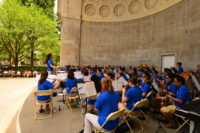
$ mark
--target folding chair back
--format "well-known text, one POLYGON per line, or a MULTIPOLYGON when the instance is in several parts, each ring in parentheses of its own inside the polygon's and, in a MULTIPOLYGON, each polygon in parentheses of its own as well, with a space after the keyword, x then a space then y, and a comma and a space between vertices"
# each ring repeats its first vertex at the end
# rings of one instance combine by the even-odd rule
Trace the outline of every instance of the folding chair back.
POLYGON ((79 88, 75 87, 71 89, 70 94, 67 94, 66 97, 66 102, 65 102, 69 108, 72 112, 78 109, 79 109, 79 107, 73 110, 71 106, 71 102, 70 104, 71 100, 75 100, 74 101, 79 99, 78 89, 79 88))
POLYGON ((139 108, 144 106, 148 104, 149 102, 149 100, 148 99, 144 99, 142 100, 137 102, 134 106, 131 111, 132 111, 136 108, 139 108))
POLYGON ((78 89, 79 88, 75 87, 71 89, 70 94, 77 93, 78 93, 78 89))
POLYGON ((53 94, 52 90, 46 90, 42 91, 38 91, 34 92, 35 104, 35 119, 39 119, 50 118, 52 117, 53 109, 52 94, 53 94), (50 111, 49 116, 41 117, 39 118, 37 115, 37 106, 41 106, 42 105, 49 105, 50 111), (49 102, 45 102, 37 100, 36 96, 46 96, 49 95, 51 96, 51 98, 49 102))
MULTIPOLYGON (((126 109, 121 109, 121 110, 114 112, 109 115, 104 123, 101 127, 97 132, 97 133, 101 132, 106 123, 111 120, 114 120, 121 117, 124 113, 126 109)), ((111 131, 105 131, 108 132, 113 132, 115 129, 111 131)))
POLYGON ((116 112, 111 113, 107 118, 106 121, 114 120, 118 118, 124 114, 125 110, 126 109, 122 109, 116 112))
POLYGON ((153 94, 153 90, 151 90, 147 95, 145 98, 147 99, 153 94))
POLYGON ((41 96, 52 95, 54 93, 50 90, 46 90, 42 91, 37 91, 33 94, 36 96, 41 96))
POLYGON ((137 122, 138 120, 139 126, 140 124, 141 130, 138 132, 142 132, 143 131, 143 127, 139 120, 138 119, 138 117, 142 114, 144 114, 143 111, 139 110, 140 111, 134 111, 134 109, 143 107, 147 105, 148 103, 149 105, 149 100, 148 99, 144 99, 142 100, 137 102, 131 110, 131 111, 128 112, 127 115, 126 114, 122 122, 123 124, 124 120, 127 124, 131 132, 132 133, 133 133, 133 132, 130 125, 126 119, 128 118, 126 117, 134 117, 137 122))

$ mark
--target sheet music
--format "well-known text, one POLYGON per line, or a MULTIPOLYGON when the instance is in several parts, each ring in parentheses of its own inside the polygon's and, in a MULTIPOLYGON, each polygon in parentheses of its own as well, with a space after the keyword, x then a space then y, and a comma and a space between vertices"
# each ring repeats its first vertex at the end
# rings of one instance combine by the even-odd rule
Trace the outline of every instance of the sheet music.
POLYGON ((84 97, 89 97, 97 95, 96 89, 94 83, 95 82, 88 82, 86 83, 80 83, 76 86, 78 86, 78 91, 80 95, 84 95, 84 97))
POLYGON ((157 92, 160 92, 160 90, 155 80, 153 80, 152 84, 154 88, 155 88, 157 92))
POLYGON ((78 83, 77 86, 78 86, 78 90, 79 94, 85 94, 85 87, 84 89, 85 84, 83 83, 78 83))
POLYGON ((121 77, 117 80, 124 86, 125 86, 129 83, 122 77, 121 77))
POLYGON ((58 74, 57 75, 57 79, 63 80, 67 78, 67 74, 65 73, 60 73, 58 74))
POLYGON ((127 74, 126 75, 126 76, 129 80, 130 76, 127 74))
POLYGON ((194 75, 191 76, 193 81, 194 81, 196 88, 197 86, 198 91, 200 91, 200 85, 198 81, 194 75))
MULTIPOLYGON (((55 81, 53 80, 58 78, 57 77, 56 75, 55 75, 48 75, 47 80, 51 82, 55 81)), ((38 85, 38 81, 40 80, 41 75, 36 75, 36 85, 38 85)))
POLYGON ((80 71, 76 71, 75 73, 74 71, 74 75, 76 79, 82 79, 83 77, 81 72, 80 71))
POLYGON ((83 76, 84 83, 85 82, 89 82, 89 76, 83 76))
POLYGON ((89 97, 97 95, 97 94, 94 82, 89 82, 85 83, 85 88, 86 96, 89 97))
POLYGON ((112 85, 114 89, 114 91, 122 91, 123 87, 123 86, 118 80, 114 80, 113 82, 112 80, 112 85))
POLYGON ((59 71, 56 73, 67 73, 64 71, 59 71))

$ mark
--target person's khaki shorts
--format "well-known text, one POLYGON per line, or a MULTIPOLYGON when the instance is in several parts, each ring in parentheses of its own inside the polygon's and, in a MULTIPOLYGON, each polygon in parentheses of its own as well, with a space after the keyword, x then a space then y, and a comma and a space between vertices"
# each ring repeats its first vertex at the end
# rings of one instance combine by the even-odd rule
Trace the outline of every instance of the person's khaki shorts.
POLYGON ((162 107, 160 110, 162 114, 175 114, 175 112, 176 106, 174 105, 168 105, 170 106, 162 107))

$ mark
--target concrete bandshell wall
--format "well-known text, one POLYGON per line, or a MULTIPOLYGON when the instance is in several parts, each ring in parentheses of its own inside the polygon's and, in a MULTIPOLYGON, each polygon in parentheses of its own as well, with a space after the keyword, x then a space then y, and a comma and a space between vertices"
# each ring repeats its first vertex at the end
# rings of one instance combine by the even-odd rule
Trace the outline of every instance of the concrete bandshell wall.
MULTIPOLYGON (((143 63, 151 65, 157 65, 159 68, 161 64, 161 56, 167 54, 176 54, 176 61, 181 61, 183 65, 186 70, 195 69, 196 64, 200 62, 200 14, 200 0, 183 0, 183 1, 163 11, 150 16, 134 20, 119 22, 95 22, 81 21, 76 17, 74 18, 69 16, 62 20, 62 22, 65 26, 62 27, 62 40, 61 51, 66 51, 67 49, 73 53, 69 55, 68 52, 61 52, 61 65, 63 66, 68 64, 75 65, 79 64, 82 65, 138 65, 143 63), (75 50, 65 43, 63 43, 71 40, 76 47, 75 50), (66 23, 71 23, 71 25, 67 25, 66 23)), ((77 1, 82 1, 80 0, 74 0, 77 1)))

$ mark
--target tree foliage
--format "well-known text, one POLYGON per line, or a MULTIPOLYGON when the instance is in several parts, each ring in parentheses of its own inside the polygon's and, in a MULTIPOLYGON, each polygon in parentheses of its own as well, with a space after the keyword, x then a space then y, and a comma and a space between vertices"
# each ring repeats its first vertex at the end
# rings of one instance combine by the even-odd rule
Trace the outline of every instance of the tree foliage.
POLYGON ((22 4, 15 0, 4 0, 3 4, 0 7, 0 47, 4 48, 4 49, 13 60, 15 64, 16 70, 18 66, 18 62, 30 55, 31 52, 44 50, 51 49, 51 46, 55 45, 58 50, 59 48, 59 36, 57 33, 56 25, 57 27, 57 22, 51 19, 46 15, 43 12, 43 10, 34 5, 29 6, 29 7, 21 5, 22 4))
POLYGON ((54 19, 54 5, 55 7, 54 1, 56 0, 18 0, 24 5, 29 6, 33 4, 38 6, 39 8, 43 9, 44 13, 52 19, 54 19))

